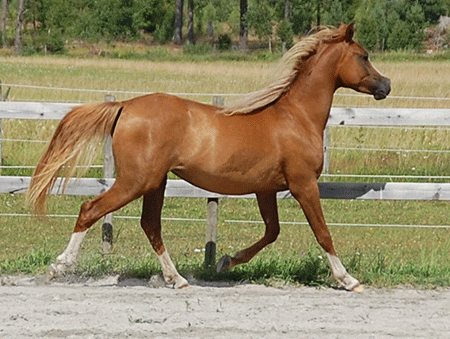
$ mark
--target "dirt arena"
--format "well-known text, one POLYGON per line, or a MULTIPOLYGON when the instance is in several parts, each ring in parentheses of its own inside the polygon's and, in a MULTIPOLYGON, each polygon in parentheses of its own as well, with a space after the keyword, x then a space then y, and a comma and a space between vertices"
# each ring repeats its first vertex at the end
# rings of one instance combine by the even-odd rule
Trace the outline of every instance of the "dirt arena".
POLYGON ((189 289, 179 290, 164 287, 158 277, 149 281, 133 279, 120 281, 117 276, 82 282, 46 282, 39 278, 27 277, 2 277, 0 281, 0 338, 205 338, 403 338, 450 338, 450 289, 426 290, 399 288, 390 290, 366 288, 364 293, 352 293, 328 288, 292 287, 275 288, 249 284, 233 285, 222 283, 200 283, 194 281, 189 289))

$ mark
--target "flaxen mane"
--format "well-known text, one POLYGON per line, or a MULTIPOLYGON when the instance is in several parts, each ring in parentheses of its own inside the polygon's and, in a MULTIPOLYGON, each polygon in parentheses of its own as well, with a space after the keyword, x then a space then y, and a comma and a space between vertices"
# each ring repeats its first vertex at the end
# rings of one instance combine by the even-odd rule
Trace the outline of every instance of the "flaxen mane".
POLYGON ((345 32, 339 29, 320 27, 312 34, 307 36, 297 43, 284 55, 280 65, 281 73, 280 77, 262 90, 250 93, 229 106, 222 109, 221 113, 226 115, 243 114, 247 114, 264 107, 274 102, 289 90, 290 86, 295 80, 301 69, 300 65, 317 52, 318 48, 322 42, 327 43, 342 40, 345 32))

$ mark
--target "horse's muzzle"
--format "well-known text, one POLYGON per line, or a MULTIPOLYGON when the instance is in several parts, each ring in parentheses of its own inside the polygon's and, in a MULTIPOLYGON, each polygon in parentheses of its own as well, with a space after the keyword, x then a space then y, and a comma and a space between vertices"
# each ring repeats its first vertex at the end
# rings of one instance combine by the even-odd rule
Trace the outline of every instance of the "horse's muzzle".
POLYGON ((382 77, 375 88, 374 87, 373 95, 376 100, 381 100, 386 98, 389 94, 391 90, 391 83, 389 78, 383 77, 383 79, 382 77))

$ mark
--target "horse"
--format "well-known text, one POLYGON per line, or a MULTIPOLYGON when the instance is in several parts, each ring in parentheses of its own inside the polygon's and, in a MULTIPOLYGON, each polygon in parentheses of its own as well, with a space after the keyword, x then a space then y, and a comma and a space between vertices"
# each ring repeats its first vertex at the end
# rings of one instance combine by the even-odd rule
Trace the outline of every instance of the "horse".
POLYGON ((323 164, 323 133, 331 108, 334 92, 341 87, 372 95, 376 100, 384 99, 390 92, 390 80, 378 72, 369 60, 367 51, 353 39, 355 25, 343 23, 339 28, 322 27, 296 43, 283 57, 280 76, 262 90, 248 94, 241 100, 224 108, 160 93, 145 95, 124 101, 87 104, 75 107, 61 120, 46 150, 37 165, 25 198, 36 214, 46 214, 46 200, 60 173, 66 183, 73 174, 78 163, 90 164, 100 140, 111 135, 116 169, 116 180, 110 189, 93 199, 83 203, 68 245, 64 251, 49 268, 49 273, 54 277, 74 268, 82 241, 90 227, 102 217, 143 196, 143 206, 140 224, 159 259, 165 281, 175 288, 189 287, 188 281, 178 273, 164 245, 161 235, 161 213, 168 172, 172 172, 189 183, 209 191, 230 195, 255 193, 265 228, 264 236, 253 245, 234 254, 222 257, 217 265, 217 272, 228 270, 239 264, 246 263, 262 249, 276 240, 280 230, 276 195, 278 191, 288 190, 299 203, 318 242, 326 253, 333 275, 344 290, 362 291, 359 281, 348 273, 337 255, 321 207, 318 183, 323 164))

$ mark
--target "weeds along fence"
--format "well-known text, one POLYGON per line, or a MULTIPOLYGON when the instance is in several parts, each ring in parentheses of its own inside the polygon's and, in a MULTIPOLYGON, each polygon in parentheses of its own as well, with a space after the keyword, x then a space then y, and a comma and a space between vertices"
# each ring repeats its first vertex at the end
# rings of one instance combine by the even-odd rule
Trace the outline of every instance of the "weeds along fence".
MULTIPOLYGON (((446 183, 450 176, 440 175, 399 175, 391 174, 379 175, 330 173, 331 153, 343 147, 334 147, 330 141, 330 129, 351 127, 418 128, 450 128, 450 109, 416 109, 394 108, 332 108, 324 137, 324 151, 325 161, 323 178, 319 185, 321 198, 326 199, 400 200, 450 201, 450 183, 446 183), (356 180, 364 178, 374 182, 345 182, 350 177, 356 180), (429 181, 427 182, 411 182, 416 180, 429 181)), ((205 265, 211 265, 215 260, 219 198, 254 198, 254 195, 234 196, 225 196, 200 189, 182 180, 168 180, 165 197, 205 198, 207 211, 206 228, 205 265)), ((79 104, 67 103, 17 102, 0 101, 0 160, 2 159, 1 149, 2 142, 25 141, 2 139, 1 119, 48 120, 59 120, 73 107, 79 104)), ((91 178, 71 179, 66 190, 67 195, 98 195, 111 187, 114 181, 113 174, 114 170, 111 143, 108 139, 105 145, 103 168, 103 178, 91 178)), ((0 175, 0 194, 13 194, 25 192, 30 182, 30 176, 0 175)), ((112 214, 105 217, 103 225, 103 242, 105 251, 110 250, 112 235, 112 214)), ((212 104, 223 105, 225 96, 215 95, 212 104)), ((291 198, 290 192, 286 191, 278 193, 278 199, 291 198)), ((61 194, 61 183, 59 180, 51 194, 61 194)), ((27 214, 9 214, 0 212, 0 216, 30 216, 27 214)), ((0 163, 0 170, 12 167, 23 168, 26 166, 4 166, 0 163)), ((393 149, 388 151, 397 152, 409 152, 414 150, 403 150, 393 149)), ((428 150, 428 152, 450 152, 450 150, 428 150)), ((450 228, 448 225, 437 225, 436 227, 450 228)), ((106 100, 114 100, 113 96, 106 96, 106 100)), ((360 146, 354 150, 366 150, 360 146)), ((34 140, 24 140, 30 142, 34 140)))

